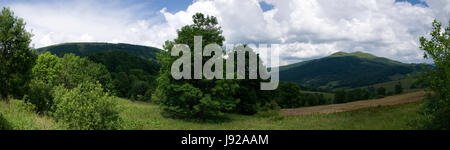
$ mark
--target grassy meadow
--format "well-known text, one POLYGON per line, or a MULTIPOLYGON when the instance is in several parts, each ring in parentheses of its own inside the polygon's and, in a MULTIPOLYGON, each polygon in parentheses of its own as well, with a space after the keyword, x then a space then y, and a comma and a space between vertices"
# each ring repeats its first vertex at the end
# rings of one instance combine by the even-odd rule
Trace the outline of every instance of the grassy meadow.
MULTIPOLYGON (((303 116, 287 117, 282 116, 268 117, 249 116, 233 114, 227 114, 229 121, 215 123, 188 121, 177 119, 172 119, 163 117, 159 108, 157 105, 141 102, 135 102, 118 98, 122 119, 122 128, 126 130, 317 130, 367 130, 376 130, 380 129, 395 130, 404 130, 415 129, 416 123, 422 116, 417 113, 422 104, 421 102, 392 107, 385 107, 373 108, 350 112, 335 114, 307 115, 303 116)), ((46 115, 39 115, 32 111, 32 107, 18 100, 13 100, 8 103, 0 100, 0 112, 13 129, 28 130, 54 130, 65 129, 63 125, 54 121, 53 118, 46 115)))

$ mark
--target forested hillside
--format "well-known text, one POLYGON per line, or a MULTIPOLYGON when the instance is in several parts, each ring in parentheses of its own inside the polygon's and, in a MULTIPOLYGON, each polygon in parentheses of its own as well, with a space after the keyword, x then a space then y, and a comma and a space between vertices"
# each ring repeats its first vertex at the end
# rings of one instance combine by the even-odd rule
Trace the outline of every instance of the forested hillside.
POLYGON ((406 78, 408 74, 412 74, 416 71, 420 71, 423 66, 422 64, 406 64, 385 58, 375 56, 367 53, 359 52, 349 53, 339 52, 324 58, 307 61, 280 67, 280 80, 294 82, 305 85, 315 87, 320 87, 329 89, 340 88, 353 88, 371 85, 379 83, 398 80, 406 78))
POLYGON ((140 57, 145 59, 156 60, 156 54, 159 53, 160 49, 152 47, 143 46, 120 43, 119 44, 105 43, 95 43, 91 42, 89 43, 66 43, 54 45, 37 49, 38 54, 44 53, 48 51, 60 57, 68 53, 74 53, 75 55, 83 57, 84 56, 95 53, 109 51, 124 51, 136 56, 140 57))

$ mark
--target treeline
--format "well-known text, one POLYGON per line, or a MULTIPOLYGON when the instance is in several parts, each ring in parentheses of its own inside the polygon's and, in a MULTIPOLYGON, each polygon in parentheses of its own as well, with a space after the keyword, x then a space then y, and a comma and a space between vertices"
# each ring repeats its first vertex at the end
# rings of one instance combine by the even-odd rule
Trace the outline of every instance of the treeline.
POLYGON ((323 105, 327 104, 331 104, 333 103, 333 99, 329 98, 325 98, 324 94, 315 93, 311 93, 301 92, 301 87, 299 84, 292 82, 284 82, 282 83, 281 83, 276 91, 276 95, 277 95, 275 98, 277 103, 278 103, 281 108, 295 108, 309 106, 323 105))
POLYGON ((126 44, 122 43, 115 44, 107 43, 65 43, 46 47, 40 48, 36 50, 39 55, 46 52, 50 52, 62 58, 65 54, 72 53, 78 56, 83 57, 96 53, 116 51, 126 52, 134 56, 148 60, 156 61, 156 55, 160 51, 158 48, 143 46, 126 44))
POLYGON ((387 91, 386 88, 382 87, 377 88, 371 87, 370 87, 363 89, 360 88, 352 90, 344 91, 346 90, 339 90, 335 92, 334 101, 336 103, 344 103, 362 100, 373 99, 378 98, 382 98, 386 96, 389 96, 403 93, 403 89, 402 85, 399 81, 395 86, 395 87, 394 91, 387 91))

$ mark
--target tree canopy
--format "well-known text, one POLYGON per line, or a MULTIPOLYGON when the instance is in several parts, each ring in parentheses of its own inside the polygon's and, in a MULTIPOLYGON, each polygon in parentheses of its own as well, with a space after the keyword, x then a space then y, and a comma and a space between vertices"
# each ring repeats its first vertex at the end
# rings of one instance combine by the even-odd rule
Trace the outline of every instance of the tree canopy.
POLYGON ((35 62, 36 57, 31 51, 30 45, 32 34, 25 30, 25 22, 20 18, 16 17, 12 11, 8 8, 3 8, 0 15, 0 85, 0 98, 4 99, 8 96, 12 96, 19 97, 23 96, 28 89, 28 84, 31 78, 31 70, 35 62))

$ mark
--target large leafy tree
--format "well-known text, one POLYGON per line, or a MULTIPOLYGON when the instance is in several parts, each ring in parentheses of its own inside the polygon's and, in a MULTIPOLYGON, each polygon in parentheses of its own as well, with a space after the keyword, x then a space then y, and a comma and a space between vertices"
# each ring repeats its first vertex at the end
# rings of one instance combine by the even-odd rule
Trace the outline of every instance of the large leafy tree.
POLYGON ((25 22, 20 18, 16 17, 12 11, 8 8, 3 8, 0 15, 0 98, 5 99, 9 95, 17 97, 22 97, 28 88, 28 84, 31 78, 31 69, 35 62, 36 56, 31 52, 31 48, 29 47, 31 40, 31 34, 25 30, 25 22))
MULTIPOLYGON (((209 44, 217 44, 222 46, 225 39, 222 35, 222 31, 218 24, 217 19, 212 16, 205 16, 201 13, 197 13, 193 17, 194 24, 185 26, 177 31, 178 37, 172 41, 166 41, 164 48, 166 50, 159 55, 159 59, 161 63, 160 77, 158 79, 158 88, 155 93, 155 97, 161 104, 161 106, 165 113, 175 117, 187 117, 208 118, 222 116, 223 112, 233 110, 239 101, 233 97, 238 85, 235 81, 231 80, 202 79, 190 80, 175 80, 171 75, 171 66, 174 61, 179 58, 170 55, 175 44, 185 44, 190 48, 192 61, 194 57, 194 36, 202 36, 202 48, 209 44)), ((203 64, 212 56, 202 57, 202 62, 203 64)), ((193 62, 191 67, 193 68, 193 62)))
MULTIPOLYGON (((268 69, 264 66, 259 66, 258 63, 262 63, 262 61, 258 54, 255 53, 252 48, 248 47, 248 45, 244 45, 240 46, 236 46, 232 53, 228 55, 228 59, 225 61, 230 61, 230 57, 234 57, 234 68, 238 67, 238 61, 239 54, 244 54, 245 61, 245 65, 244 78, 236 81, 239 85, 239 87, 234 96, 236 98, 240 101, 235 108, 234 112, 247 115, 252 115, 258 112, 258 105, 263 106, 269 103, 272 105, 277 103, 271 100, 275 100, 275 97, 280 90, 274 91, 270 91, 260 90, 261 82, 269 82, 268 80, 264 80, 259 76, 255 79, 250 79, 251 74, 250 69, 253 69, 250 65, 250 57, 256 56, 257 68, 252 70, 257 72, 261 69, 268 69)), ((234 73, 235 78, 239 78, 238 77, 237 73, 234 73)))
POLYGON ((286 82, 288 83, 283 83, 279 85, 278 92, 277 103, 283 108, 294 108, 299 107, 304 105, 304 103, 302 101, 302 96, 300 92, 300 87, 297 83, 291 82, 286 82))
POLYGON ((443 31, 442 29, 442 23, 435 21, 433 23, 433 29, 430 35, 430 39, 423 37, 420 38, 420 42, 421 44, 420 48, 425 51, 424 56, 427 59, 432 59, 435 67, 424 72, 422 76, 422 81, 423 79, 425 85, 428 85, 428 89, 434 92, 435 96, 431 98, 431 99, 425 108, 425 112, 428 117, 428 121, 425 125, 425 128, 432 129, 450 129, 450 53, 449 49, 450 45, 450 19, 449 24, 443 31))

